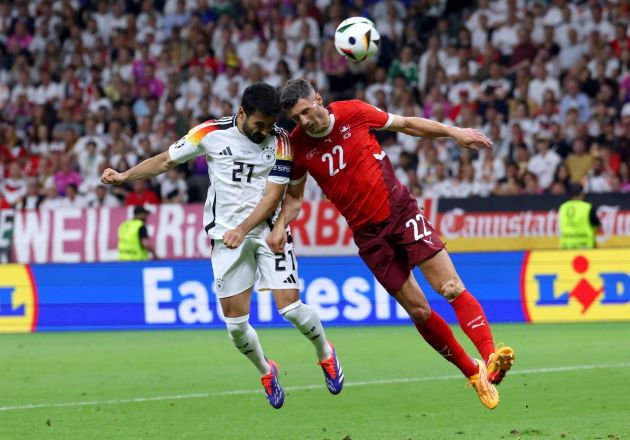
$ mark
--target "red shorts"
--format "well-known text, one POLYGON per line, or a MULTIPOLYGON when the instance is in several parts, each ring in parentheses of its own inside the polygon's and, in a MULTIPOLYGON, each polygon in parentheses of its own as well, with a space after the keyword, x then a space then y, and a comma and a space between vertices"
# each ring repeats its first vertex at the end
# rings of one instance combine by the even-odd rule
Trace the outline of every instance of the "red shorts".
POLYGON ((393 206, 390 218, 383 222, 354 232, 354 240, 359 249, 359 254, 384 288, 392 295, 398 292, 409 277, 411 269, 428 258, 434 255, 445 247, 439 236, 421 212, 415 199, 408 193, 393 206))

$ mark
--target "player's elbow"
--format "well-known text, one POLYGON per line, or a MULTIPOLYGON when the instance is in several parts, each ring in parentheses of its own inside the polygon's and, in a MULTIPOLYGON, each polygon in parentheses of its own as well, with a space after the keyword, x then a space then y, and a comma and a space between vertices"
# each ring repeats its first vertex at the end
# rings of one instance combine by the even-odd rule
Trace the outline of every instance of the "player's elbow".
POLYGON ((169 170, 177 166, 178 164, 171 159, 168 151, 165 151, 158 156, 158 166, 160 173, 160 174, 169 170))

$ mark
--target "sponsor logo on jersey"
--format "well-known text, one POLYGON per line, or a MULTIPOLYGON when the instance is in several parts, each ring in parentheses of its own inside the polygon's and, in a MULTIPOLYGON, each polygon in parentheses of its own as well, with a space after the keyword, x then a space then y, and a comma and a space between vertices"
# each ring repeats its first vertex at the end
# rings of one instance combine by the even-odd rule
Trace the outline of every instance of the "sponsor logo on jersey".
POLYGON ((630 253, 624 250, 585 250, 570 252, 555 252, 533 251, 526 255, 523 265, 521 280, 521 296, 526 319, 532 322, 630 320, 630 253))
POLYGON ((268 165, 273 164, 275 160, 275 152, 271 149, 264 149, 261 154, 261 158, 262 162, 268 165))
POLYGON ((0 265, 0 333, 5 332, 9 333, 26 332, 33 332, 37 323, 37 312, 38 308, 36 291, 36 287, 29 267, 25 265, 12 264, 0 265))
POLYGON ((317 148, 312 148, 306 155, 306 159, 309 160, 313 159, 315 156, 319 154, 319 150, 318 152, 317 148))

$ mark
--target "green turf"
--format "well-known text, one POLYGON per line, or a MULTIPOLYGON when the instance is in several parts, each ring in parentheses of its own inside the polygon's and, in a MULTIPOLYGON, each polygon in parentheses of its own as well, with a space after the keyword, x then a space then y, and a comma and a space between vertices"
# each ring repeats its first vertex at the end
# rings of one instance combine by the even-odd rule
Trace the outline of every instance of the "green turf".
POLYGON ((472 389, 464 389, 464 378, 452 378, 458 371, 429 349, 411 327, 359 328, 328 328, 328 334, 335 344, 346 372, 346 387, 340 396, 331 396, 325 388, 309 342, 292 329, 259 330, 265 351, 280 364, 282 385, 290 387, 284 408, 274 411, 266 402, 255 369, 232 347, 223 331, 134 332, 0 335, 0 440, 57 439, 127 439, 388 439, 630 439, 630 326, 626 324, 594 324, 590 325, 495 325, 495 337, 516 347, 517 365, 500 389, 502 402, 494 412, 483 409, 472 389), (542 373, 536 369, 596 365, 604 363, 611 367, 542 373), (119 400, 182 395, 179 399, 125 402, 119 400), (373 383, 402 378, 416 380, 385 384, 373 383), (231 390, 245 391, 240 394, 220 395, 231 390), (23 408, 29 404, 42 404, 40 408, 23 408), (77 402, 97 402, 80 406, 77 402))

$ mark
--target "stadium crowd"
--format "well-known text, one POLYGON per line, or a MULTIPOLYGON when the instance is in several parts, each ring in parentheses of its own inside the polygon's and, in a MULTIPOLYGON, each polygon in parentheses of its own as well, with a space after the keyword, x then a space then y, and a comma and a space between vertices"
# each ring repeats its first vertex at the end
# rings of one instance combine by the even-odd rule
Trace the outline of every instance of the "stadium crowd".
MULTIPOLYGON (((417 196, 464 197, 498 195, 566 194, 569 182, 582 182, 587 192, 630 192, 630 0, 574 1, 479 0, 475 2, 436 0, 401 1, 277 0, 163 0, 60 0, 4 1, 0 1, 0 207, 35 208, 136 205, 146 203, 202 201, 207 185, 207 166, 203 157, 150 182, 141 181, 111 190, 99 184, 99 175, 106 166, 122 171, 163 150, 197 123, 237 112, 243 88, 260 80, 281 87, 289 78, 307 77, 327 100, 360 98, 387 111, 407 116, 417 115, 454 125, 482 129, 494 142, 493 150, 474 151, 458 149, 450 140, 417 139, 388 132, 376 133, 399 176, 417 196), (343 19, 356 14, 372 18, 382 38, 378 58, 354 65, 335 53, 333 31, 343 19)), ((309 187, 306 198, 322 197, 316 186, 309 187)))

